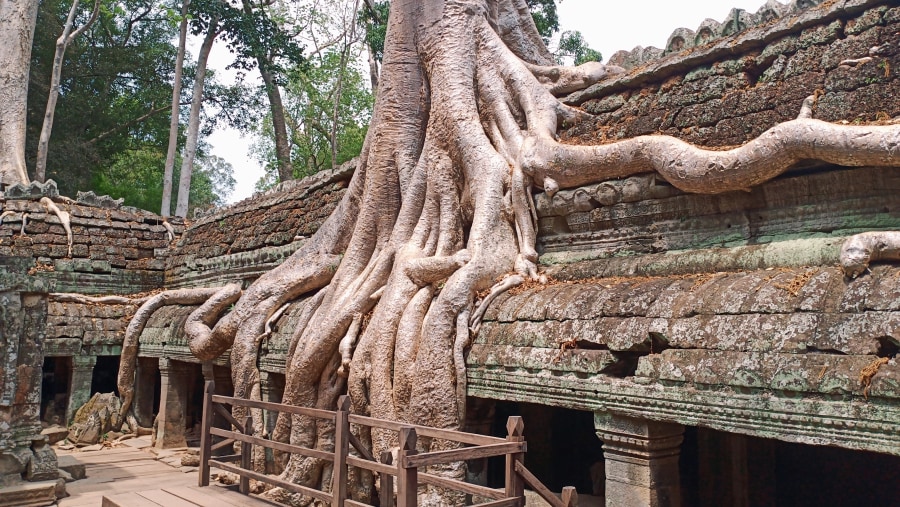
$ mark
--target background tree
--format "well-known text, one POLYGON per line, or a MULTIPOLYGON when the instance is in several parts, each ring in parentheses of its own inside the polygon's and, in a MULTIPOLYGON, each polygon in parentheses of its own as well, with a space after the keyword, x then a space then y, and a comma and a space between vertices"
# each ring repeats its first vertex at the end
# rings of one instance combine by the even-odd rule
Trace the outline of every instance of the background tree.
MULTIPOLYGON (((47 176, 57 181, 63 194, 73 196, 77 190, 93 190, 126 199, 126 204, 157 211, 160 204, 169 122, 166 112, 170 110, 178 24, 170 15, 170 9, 150 0, 125 0, 99 12, 97 21, 69 46, 64 56, 64 72, 60 81, 61 99, 56 109, 53 138, 48 151, 47 176), (147 193, 155 195, 155 202, 149 203, 137 197, 147 193), (142 178, 151 176, 157 180, 137 183, 142 178), (121 170, 133 171, 131 176, 122 175, 121 170)), ((29 93, 28 128, 28 154, 33 156, 36 152, 47 97, 56 41, 71 5, 67 0, 53 1, 41 2, 34 42, 29 93)), ((200 131, 201 139, 214 124, 207 116, 226 119, 232 111, 243 109, 239 101, 245 94, 218 84, 211 76, 206 82, 204 98, 208 101, 200 131)), ((186 64, 184 80, 189 82, 195 72, 193 64, 186 64)), ((183 98, 175 121, 186 122, 179 112, 185 103, 183 98)), ((176 138, 181 146, 186 141, 183 135, 176 138)), ((201 142, 200 157, 205 153, 201 142)))
POLYGON ((555 55, 557 59, 560 63, 566 63, 570 62, 577 66, 589 62, 601 62, 603 57, 599 52, 589 47, 587 42, 580 31, 566 31, 561 34, 555 55))
POLYGON ((164 217, 170 214, 172 197, 173 175, 175 162, 179 141, 179 136, 181 93, 183 70, 186 48, 188 24, 188 11, 191 0, 182 0, 180 15, 176 19, 172 11, 168 11, 169 17, 178 21, 179 27, 179 35, 176 55, 170 114, 170 126, 164 170, 163 181, 163 189, 160 208, 160 212, 164 217))
POLYGON ((79 0, 73 0, 69 13, 60 36, 56 42, 56 50, 54 55, 50 87, 43 124, 38 145, 38 150, 34 175, 36 181, 43 182, 45 178, 48 145, 50 140, 57 100, 59 95, 63 58, 66 48, 95 21, 99 13, 101 4, 100 0, 95 0, 93 10, 88 20, 72 33, 73 24, 80 4, 79 0))

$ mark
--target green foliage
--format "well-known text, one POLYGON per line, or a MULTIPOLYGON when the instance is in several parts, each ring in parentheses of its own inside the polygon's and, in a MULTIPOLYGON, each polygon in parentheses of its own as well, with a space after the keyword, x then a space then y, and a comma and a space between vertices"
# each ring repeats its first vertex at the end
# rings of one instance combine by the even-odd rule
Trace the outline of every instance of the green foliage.
POLYGON ((549 45, 551 39, 559 30, 559 22, 555 0, 525 0, 530 7, 531 13, 538 31, 544 41, 545 45, 549 45))
POLYGON ((598 62, 602 61, 602 55, 597 51, 589 47, 581 32, 577 31, 566 31, 561 35, 556 54, 558 59, 571 58, 576 66, 589 62, 594 61, 598 62))
MULTIPOLYGON (((302 178, 331 167, 331 135, 334 104, 333 100, 341 67, 341 54, 333 50, 309 61, 307 65, 290 74, 290 79, 284 90, 285 111, 287 115, 292 148, 292 158, 295 178, 302 178)), ((366 85, 366 77, 357 69, 349 65, 344 71, 341 98, 338 110, 337 147, 337 163, 340 164, 358 155, 366 135, 374 100, 366 85)), ((256 186, 261 190, 269 187, 278 181, 271 121, 267 119, 259 133, 260 137, 254 146, 255 155, 265 164, 266 175, 256 186)))
MULTIPOLYGON (((60 93, 48 157, 47 177, 56 180, 63 195, 73 195, 80 189, 125 198, 127 204, 157 212, 161 200, 162 172, 169 131, 169 116, 180 13, 179 2, 161 6, 153 0, 123 0, 113 4, 103 3, 97 22, 68 47, 63 64, 60 93)), ((71 0, 44 0, 40 5, 32 55, 29 95, 26 154, 32 167, 44 114, 56 41, 71 4, 71 0)), ((220 114, 246 110, 247 90, 217 84, 212 74, 208 79, 205 96, 209 104, 206 113, 220 121, 239 123, 238 115, 220 114)), ((192 203, 197 206, 220 201, 227 186, 215 185, 195 176, 192 191, 192 203)), ((194 70, 189 64, 185 70, 182 90, 189 93, 194 70)), ((208 134, 215 122, 205 121, 203 134, 208 134)), ((191 21, 201 22, 200 12, 191 12, 191 21)), ((85 20, 78 18, 76 27, 85 20)), ((82 18, 90 14, 86 8, 82 18)))
MULTIPOLYGON (((172 43, 175 33, 154 1, 124 0, 112 8, 104 7, 97 21, 67 48, 63 65, 59 99, 48 157, 47 176, 56 180, 64 194, 74 195, 75 191, 90 189, 95 171, 114 162, 120 153, 151 146, 162 146, 168 135, 167 105, 171 99, 171 84, 175 53, 172 43)), ((57 1, 46 0, 40 4, 33 49, 29 90, 26 156, 32 168, 44 114, 56 41, 70 6, 69 0, 57 1)))
MULTIPOLYGON (((150 148, 139 148, 118 153, 112 164, 97 171, 94 176, 93 188, 96 192, 109 195, 115 198, 124 198, 126 205, 149 210, 156 210, 162 197, 162 187, 165 152, 150 148)), ((193 173, 189 199, 189 217, 192 210, 224 205, 227 198, 234 189, 233 167, 222 159, 214 156, 199 158, 193 173)), ((179 176, 181 164, 179 160, 175 166, 175 181, 179 176)))
POLYGON ((360 19, 360 23, 363 27, 365 32, 365 42, 371 49, 376 60, 380 62, 383 60, 384 47, 390 3, 387 1, 373 1, 372 5, 375 9, 370 9, 367 3, 361 12, 360 19))

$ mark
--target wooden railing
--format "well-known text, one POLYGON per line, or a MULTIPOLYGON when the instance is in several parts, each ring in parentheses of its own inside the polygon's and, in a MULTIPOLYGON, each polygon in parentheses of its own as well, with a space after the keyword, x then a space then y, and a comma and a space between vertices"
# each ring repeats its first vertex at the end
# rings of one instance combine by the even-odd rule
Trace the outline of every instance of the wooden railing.
POLYGON ((509 417, 507 424, 508 436, 501 438, 395 422, 350 414, 350 397, 341 395, 336 412, 214 395, 215 385, 209 380, 205 385, 200 454, 199 486, 209 486, 211 468, 218 468, 239 475, 239 492, 249 495, 251 479, 314 498, 334 507, 365 507, 369 505, 348 498, 347 485, 348 465, 380 474, 380 507, 416 507, 419 484, 427 484, 489 499, 475 507, 525 506, 524 492, 526 484, 553 507, 577 507, 577 495, 573 487, 564 488, 561 499, 544 486, 523 464, 526 443, 523 435, 524 425, 521 417, 509 417), (335 425, 334 453, 278 442, 254 436, 252 420, 249 416, 243 421, 237 421, 225 405, 287 413, 332 421, 335 425), (282 480, 253 470, 252 455, 253 445, 333 462, 331 493, 282 480), (422 467, 505 455, 505 487, 500 490, 418 471, 422 467), (398 432, 400 446, 395 463, 391 452, 385 450, 378 461, 350 430, 350 424, 398 432), (470 446, 419 454, 416 450, 418 436, 454 442, 470 446), (236 442, 241 442, 239 455, 213 456, 216 451, 227 447, 236 442), (229 431, 211 426, 214 414, 220 414, 235 430, 229 431), (356 450, 358 457, 350 454, 351 446, 356 450), (224 439, 213 445, 214 436, 224 439), (396 503, 393 495, 396 483, 396 503))

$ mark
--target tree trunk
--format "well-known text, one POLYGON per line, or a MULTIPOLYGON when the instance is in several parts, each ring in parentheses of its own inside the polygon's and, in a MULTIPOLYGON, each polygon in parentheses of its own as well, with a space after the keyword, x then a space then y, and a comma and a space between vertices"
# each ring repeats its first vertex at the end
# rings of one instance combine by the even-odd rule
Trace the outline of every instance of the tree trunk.
POLYGON ((180 105, 181 85, 186 44, 187 26, 187 14, 190 0, 183 0, 181 12, 181 20, 179 36, 179 43, 176 57, 171 110, 170 129, 164 172, 163 190, 160 215, 168 217, 171 212, 172 188, 174 167, 177 150, 180 119, 180 105))
POLYGON ((27 97, 32 43, 37 14, 38 0, 0 0, 0 187, 29 182, 25 161, 25 152, 27 97))
POLYGON ((181 217, 187 216, 193 167, 198 144, 200 116, 203 100, 204 87, 207 70, 208 58, 215 40, 218 34, 218 18, 214 17, 209 23, 208 30, 200 49, 193 88, 186 143, 180 176, 176 209, 175 215, 181 217))
POLYGON ((291 157, 291 147, 287 131, 287 125, 284 108, 279 88, 272 74, 268 71, 265 58, 259 57, 257 61, 261 76, 263 80, 270 106, 275 140, 275 151, 278 168, 279 181, 282 182, 294 179, 291 157))
MULTIPOLYGON (((285 304, 304 297, 286 360, 284 403, 330 409, 345 391, 351 395, 355 414, 458 430, 465 418, 465 351, 492 296, 527 280, 547 282, 537 271, 536 222, 531 190, 542 187, 551 196, 558 188, 656 170, 676 187, 709 194, 754 185, 780 174, 799 159, 854 165, 900 165, 900 126, 836 126, 805 118, 777 126, 745 146, 728 151, 706 151, 663 136, 650 136, 602 146, 564 146, 555 141, 558 122, 576 123, 586 114, 561 104, 552 93, 590 84, 606 75, 599 62, 572 68, 554 66, 539 38, 524 0, 393 0, 391 8, 383 68, 372 121, 355 173, 340 204, 314 235, 296 253, 248 287, 229 313, 218 318, 231 288, 195 310, 184 327, 193 353, 201 360, 213 360, 230 347, 235 397, 259 397, 258 353, 268 322, 285 304)), ((272 438, 302 446, 328 449, 333 443, 333 428, 299 416, 281 414, 272 438)), ((318 487, 329 483, 331 470, 325 461, 293 455, 282 460, 284 479, 318 487)), ((377 454, 398 444, 394 433, 375 430, 358 435, 377 454)), ((420 505, 460 505, 463 498, 430 488, 420 495, 420 505)), ((370 474, 357 474, 351 488, 355 500, 370 499, 375 488, 370 474)), ((463 479, 463 463, 431 468, 430 472, 463 479)), ((448 443, 422 441, 426 451, 443 449, 448 443)), ((264 470, 265 456, 257 455, 255 465, 264 470)), ((291 496, 277 490, 267 493, 275 498, 291 496)), ((235 408, 235 415, 242 421, 246 410, 235 408)))
POLYGON ((74 0, 63 28, 63 32, 57 40, 51 76, 51 83, 41 132, 39 140, 35 171, 35 180, 41 182, 45 181, 46 173, 46 167, 49 145, 54 119, 55 109, 59 93, 62 65, 65 52, 69 44, 88 28, 96 19, 99 13, 100 1, 95 0, 94 7, 90 18, 85 24, 73 33, 71 31, 73 26, 74 18, 79 6, 79 0, 74 0))

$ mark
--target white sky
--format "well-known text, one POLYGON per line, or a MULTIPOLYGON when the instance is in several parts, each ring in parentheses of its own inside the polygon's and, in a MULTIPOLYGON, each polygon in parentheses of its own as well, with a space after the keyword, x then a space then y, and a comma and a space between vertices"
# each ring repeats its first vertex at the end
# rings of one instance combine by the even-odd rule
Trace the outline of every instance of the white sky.
MULTIPOLYGON (((622 1, 600 0, 562 0, 558 6, 561 30, 580 30, 591 47, 599 51, 607 59, 618 50, 630 50, 636 46, 653 46, 662 48, 675 28, 684 27, 695 30, 706 17, 722 22, 732 8, 741 8, 754 13, 764 4, 765 0, 633 0, 622 1)), ((247 153, 252 139, 242 137, 237 131, 221 128, 208 138, 213 153, 234 165, 237 184, 229 202, 235 202, 251 195, 256 182, 262 175, 261 166, 247 153)), ((221 77, 231 57, 222 44, 214 47, 209 66, 218 70, 221 77)))

